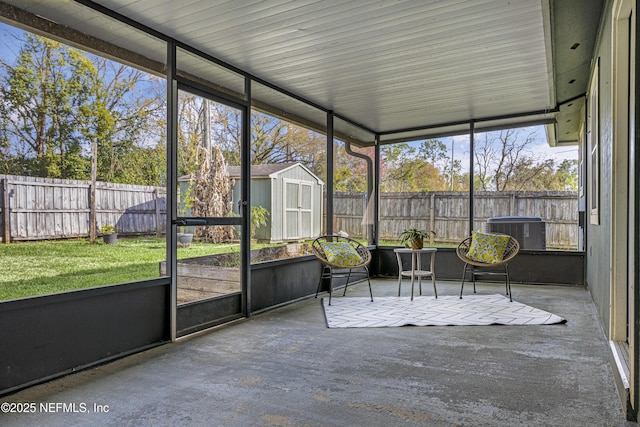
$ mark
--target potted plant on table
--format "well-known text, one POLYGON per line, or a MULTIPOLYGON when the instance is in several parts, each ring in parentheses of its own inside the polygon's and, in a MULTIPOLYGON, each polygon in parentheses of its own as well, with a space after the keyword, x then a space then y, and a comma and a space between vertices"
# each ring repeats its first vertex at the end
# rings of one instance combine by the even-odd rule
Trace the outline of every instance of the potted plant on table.
POLYGON ((406 229, 401 233, 400 238, 402 244, 407 247, 411 247, 413 249, 419 249, 423 248, 424 243, 424 239, 431 236, 435 236, 435 232, 430 230, 422 230, 414 228, 406 229))
POLYGON ((115 244, 117 240, 117 233, 115 232, 115 228, 112 224, 106 223, 100 229, 103 236, 103 240, 105 244, 115 244))

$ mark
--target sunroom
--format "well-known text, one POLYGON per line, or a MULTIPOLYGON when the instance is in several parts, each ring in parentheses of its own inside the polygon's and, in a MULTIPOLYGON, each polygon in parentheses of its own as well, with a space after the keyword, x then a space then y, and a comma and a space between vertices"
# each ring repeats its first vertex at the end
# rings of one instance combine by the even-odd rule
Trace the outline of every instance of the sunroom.
MULTIPOLYGON (((138 275, 114 275, 115 266, 96 279, 91 269, 67 274, 86 283, 73 289, 23 286, 27 293, 6 295, 0 305, 3 369, 0 391, 5 394, 81 369, 116 359, 313 296, 322 268, 305 250, 299 227, 310 217, 321 222, 322 234, 345 232, 367 244, 373 254, 372 275, 394 278, 398 273, 394 252, 403 228, 433 229, 439 280, 459 281, 463 270, 454 247, 474 230, 489 228, 505 217, 514 218, 527 237, 510 271, 515 285, 580 285, 588 288, 609 341, 615 368, 626 413, 632 418, 638 406, 635 340, 637 262, 635 146, 634 37, 635 1, 558 1, 432 1, 374 2, 304 1, 179 2, 146 0, 9 1, 0 2, 4 59, 3 237, 7 247, 57 241, 92 243, 106 260, 116 249, 99 244, 100 227, 114 224, 127 258, 159 248, 162 258, 138 275), (299 163, 324 183, 324 197, 308 206, 294 205, 286 219, 266 214, 251 186, 252 166, 299 163), (67 78, 58 108, 63 114, 20 122, 34 108, 9 89, 37 81, 38 76, 67 78), (265 262, 255 254, 269 244, 252 238, 265 220, 283 222, 293 234, 284 259, 265 262), (42 135, 34 122, 50 129, 51 145, 38 150, 25 135, 42 135), (177 234, 193 232, 194 242, 189 248, 178 245, 177 234), (180 191, 179 177, 192 176, 188 191, 180 191), (70 65, 56 74, 51 70, 63 61, 70 65), (50 64, 50 74, 30 72, 50 64), (234 183, 229 175, 230 168, 241 173, 234 183), (224 285, 214 282, 233 269, 224 285), (220 260, 219 246, 227 246, 227 256, 220 260)), ((46 92, 34 92, 32 100, 45 99, 46 92)))

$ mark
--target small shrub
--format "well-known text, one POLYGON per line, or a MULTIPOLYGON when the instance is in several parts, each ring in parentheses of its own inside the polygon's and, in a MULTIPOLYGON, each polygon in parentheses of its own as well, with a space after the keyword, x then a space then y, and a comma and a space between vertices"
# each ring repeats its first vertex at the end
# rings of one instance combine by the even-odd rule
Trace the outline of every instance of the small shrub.
POLYGON ((106 235, 115 233, 115 228, 113 225, 106 223, 108 224, 104 224, 100 229, 102 233, 106 235))

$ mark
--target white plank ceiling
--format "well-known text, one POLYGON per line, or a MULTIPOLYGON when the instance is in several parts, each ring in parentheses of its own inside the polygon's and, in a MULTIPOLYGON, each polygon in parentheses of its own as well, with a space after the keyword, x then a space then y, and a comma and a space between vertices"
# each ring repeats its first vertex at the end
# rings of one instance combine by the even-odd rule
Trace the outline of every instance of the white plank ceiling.
MULTIPOLYGON (((467 121, 476 120, 480 128, 553 119, 558 103, 550 34, 552 7, 547 0, 208 0, 97 0, 95 3, 180 42, 193 47, 265 82, 272 84, 381 135, 383 141, 437 133, 445 130, 449 133, 468 129, 467 121)), ((166 53, 163 43, 148 42, 149 37, 73 1, 10 0, 5 2, 92 36, 143 54, 150 59, 162 61, 166 53)))

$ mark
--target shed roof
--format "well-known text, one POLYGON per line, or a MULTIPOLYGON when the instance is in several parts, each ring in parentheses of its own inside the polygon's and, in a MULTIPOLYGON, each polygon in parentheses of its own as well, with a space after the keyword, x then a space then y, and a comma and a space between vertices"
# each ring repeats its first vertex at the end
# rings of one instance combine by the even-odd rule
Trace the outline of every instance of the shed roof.
MULTIPOLYGON (((255 178, 264 177, 264 178, 271 177, 281 171, 287 169, 296 165, 298 163, 285 163, 283 164, 271 164, 251 165, 250 170, 250 175, 255 178)), ((230 177, 235 178, 239 178, 241 174, 240 170, 240 166, 229 166, 228 170, 230 177)))
MULTIPOLYGON (((272 164, 250 165, 250 174, 252 178, 276 178, 278 174, 293 168, 300 168, 304 170, 320 184, 323 184, 323 181, 304 165, 300 163, 284 163, 280 164, 272 164)), ((231 178, 240 178, 241 173, 240 166, 228 166, 227 169, 231 178)))

